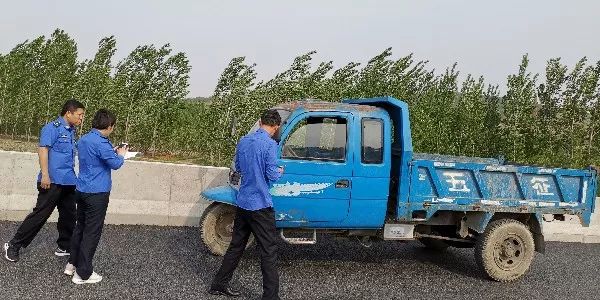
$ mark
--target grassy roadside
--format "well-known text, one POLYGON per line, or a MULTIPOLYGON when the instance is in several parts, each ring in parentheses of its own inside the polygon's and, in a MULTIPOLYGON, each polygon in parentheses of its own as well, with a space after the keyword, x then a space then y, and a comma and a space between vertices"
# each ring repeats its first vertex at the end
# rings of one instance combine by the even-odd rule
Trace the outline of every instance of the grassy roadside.
POLYGON ((11 138, 10 136, 0 135, 0 150, 9 151, 25 152, 29 152, 33 153, 37 152, 37 142, 38 142, 37 138, 28 140, 25 138, 11 138))
MULTIPOLYGON (((156 162, 160 162, 184 164, 188 164, 210 166, 209 160, 206 158, 197 156, 187 157, 165 154, 157 154, 153 156, 143 154, 139 157, 134 158, 130 160, 156 162)), ((28 152, 33 153, 37 153, 38 143, 37 138, 28 140, 25 138, 11 138, 10 136, 0 135, 0 150, 7 151, 28 152)))

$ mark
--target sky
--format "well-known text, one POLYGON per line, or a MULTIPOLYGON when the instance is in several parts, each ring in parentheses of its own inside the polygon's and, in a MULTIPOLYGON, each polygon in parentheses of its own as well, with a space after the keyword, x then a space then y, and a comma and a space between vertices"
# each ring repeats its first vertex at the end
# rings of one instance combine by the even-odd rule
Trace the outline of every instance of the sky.
POLYGON ((413 52, 416 60, 429 60, 429 66, 439 72, 456 62, 462 75, 469 73, 478 76, 482 75, 488 83, 506 85, 506 76, 516 72, 522 55, 528 53, 531 61, 530 70, 535 73, 543 73, 547 59, 561 56, 563 63, 573 66, 581 57, 586 56, 593 62, 600 60, 600 1, 513 0, 493 1, 449 1, 317 0, 288 1, 278 0, 222 0, 218 1, 182 0, 121 0, 83 1, 67 0, 45 1, 22 0, 16 1, 0 0, 0 53, 7 53, 20 42, 43 35, 48 36, 57 28, 63 29, 77 42, 80 61, 94 56, 101 38, 112 35, 116 37, 118 50, 113 60, 115 64, 130 53, 136 46, 151 44, 159 46, 169 43, 175 51, 186 53, 192 67, 190 75, 190 97, 211 95, 220 74, 232 58, 244 55, 249 63, 255 63, 259 79, 269 79, 286 69, 297 56, 316 49, 313 66, 322 61, 333 61, 336 68, 351 62, 364 63, 387 48, 392 46, 395 59, 413 52))

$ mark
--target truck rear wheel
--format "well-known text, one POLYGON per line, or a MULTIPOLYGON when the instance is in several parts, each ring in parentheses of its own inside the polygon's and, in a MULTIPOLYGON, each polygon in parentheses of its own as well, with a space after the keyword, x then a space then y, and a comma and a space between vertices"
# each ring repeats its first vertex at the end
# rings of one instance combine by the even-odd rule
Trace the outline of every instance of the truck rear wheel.
MULTIPOLYGON (((200 224, 201 237, 204 244, 213 255, 219 256, 223 256, 227 250, 231 241, 236 210, 234 206, 221 203, 214 203, 207 207, 202 217, 200 224)), ((251 246, 255 238, 251 235, 247 243, 246 249, 251 246)))
POLYGON ((479 266, 491 279, 502 282, 509 282, 518 279, 524 275, 529 269, 534 257, 535 247, 533 236, 528 227, 518 221, 510 219, 502 219, 490 223, 483 234, 479 238, 476 244, 475 251, 475 255, 476 261, 479 266))

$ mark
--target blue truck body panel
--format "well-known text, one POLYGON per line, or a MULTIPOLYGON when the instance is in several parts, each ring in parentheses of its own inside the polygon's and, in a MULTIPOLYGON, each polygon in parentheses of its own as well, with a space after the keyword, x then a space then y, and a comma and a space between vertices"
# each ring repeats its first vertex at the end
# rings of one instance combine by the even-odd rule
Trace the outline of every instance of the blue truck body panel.
MULTIPOLYGON (((495 213, 517 213, 534 215, 541 223, 541 214, 565 214, 578 215, 583 225, 588 227, 593 212, 597 185, 597 173, 593 170, 580 170, 508 165, 497 159, 487 158, 469 158, 430 154, 413 154, 408 106, 405 102, 389 97, 365 99, 348 99, 338 103, 312 102, 295 102, 278 107, 291 112, 281 128, 281 141, 278 152, 280 164, 286 167, 282 178, 271 187, 278 228, 381 229, 386 222, 417 224, 425 224, 439 211, 466 212, 478 212, 478 222, 474 225, 476 231, 482 231, 495 213), (289 159, 284 156, 284 145, 294 129, 311 118, 335 119, 337 128, 343 130, 347 139, 335 142, 343 152, 336 160, 289 159), (382 123, 382 159, 376 163, 365 163, 362 158, 365 120, 374 120, 382 123), (395 204, 390 211, 389 203, 395 204)), ((201 194, 209 200, 235 205, 236 186, 231 185, 206 190, 201 194)), ((306 149, 318 154, 320 149, 306 149)))
POLYGON ((526 213, 571 214, 580 215, 583 226, 588 226, 594 208, 596 175, 592 170, 576 170, 503 165, 496 164, 464 163, 446 161, 416 160, 411 163, 411 192, 406 206, 400 207, 398 214, 402 220, 411 220, 412 211, 425 210, 428 218, 438 210, 465 211, 487 211, 496 212, 500 211, 526 213))

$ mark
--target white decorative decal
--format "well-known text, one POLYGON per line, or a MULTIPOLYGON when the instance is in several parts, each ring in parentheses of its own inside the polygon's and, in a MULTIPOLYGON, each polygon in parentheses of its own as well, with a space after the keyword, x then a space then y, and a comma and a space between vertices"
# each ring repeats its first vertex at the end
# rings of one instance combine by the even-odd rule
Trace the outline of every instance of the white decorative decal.
POLYGON ((586 179, 583 183, 582 202, 581 200, 582 204, 585 204, 587 197, 587 193, 588 183, 586 179))
POLYGON ((323 183, 303 184, 296 182, 293 183, 287 182, 284 184, 274 184, 270 190, 270 194, 275 196, 293 197, 308 194, 322 194, 324 189, 332 185, 332 183, 323 183))
POLYGON ((434 162, 434 166, 437 167, 455 167, 456 164, 455 163, 447 162, 434 162))
POLYGON ((549 191, 550 184, 548 182, 548 178, 538 177, 533 177, 531 180, 532 187, 536 192, 537 195, 544 195, 551 196, 555 194, 550 192, 549 191))
POLYGON ((490 165, 492 166, 487 166, 486 169, 488 171, 498 171, 507 172, 508 170, 509 169, 505 166, 498 166, 490 165))
POLYGON ((292 219, 292 216, 289 215, 284 213, 281 213, 277 215, 276 220, 277 221, 281 221, 287 219, 292 219))
POLYGON ((480 202, 485 205, 492 205, 499 206, 503 204, 499 201, 493 200, 481 200, 480 202))
POLYGON ((532 206, 537 206, 537 202, 533 201, 519 201, 520 204, 532 206))
POLYGON ((433 197, 432 202, 437 203, 437 202, 446 203, 452 203, 456 200, 453 198, 434 198, 433 197))
POLYGON ((467 187, 466 182, 466 180, 464 180, 464 174, 459 172, 443 172, 443 176, 449 177, 447 181, 451 186, 448 191, 457 192, 470 192, 471 190, 467 187))

